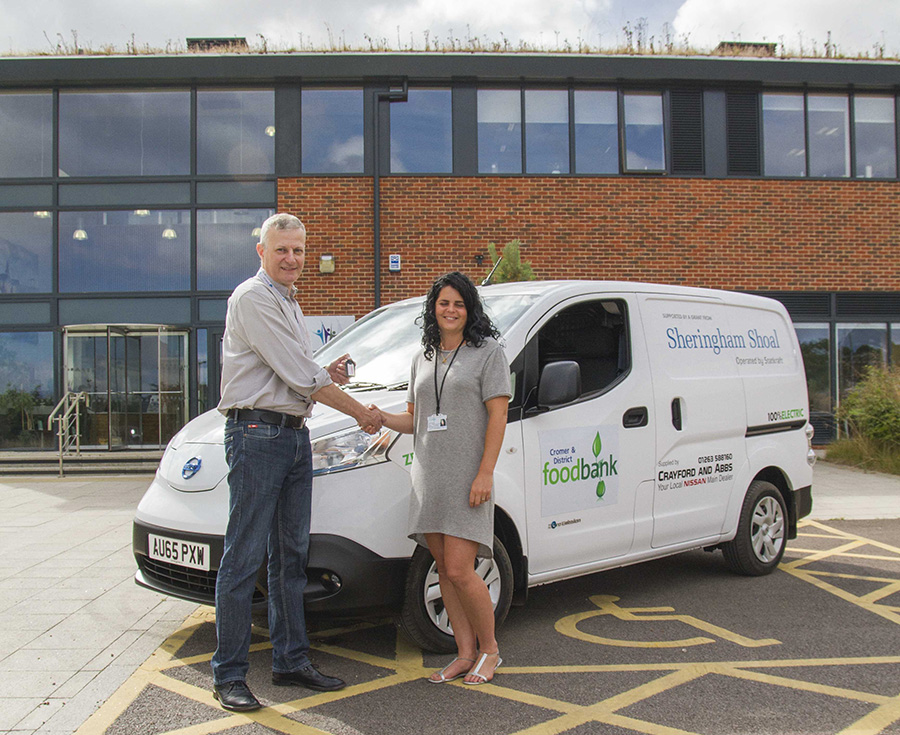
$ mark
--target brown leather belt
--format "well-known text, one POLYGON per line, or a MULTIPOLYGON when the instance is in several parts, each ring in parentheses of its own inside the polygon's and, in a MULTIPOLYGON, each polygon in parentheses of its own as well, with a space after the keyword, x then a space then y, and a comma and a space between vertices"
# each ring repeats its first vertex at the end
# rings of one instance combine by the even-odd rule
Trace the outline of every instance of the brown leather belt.
POLYGON ((250 409, 231 409, 228 413, 228 417, 237 421, 245 421, 258 422, 292 428, 297 429, 303 428, 306 422, 306 418, 273 411, 250 409))

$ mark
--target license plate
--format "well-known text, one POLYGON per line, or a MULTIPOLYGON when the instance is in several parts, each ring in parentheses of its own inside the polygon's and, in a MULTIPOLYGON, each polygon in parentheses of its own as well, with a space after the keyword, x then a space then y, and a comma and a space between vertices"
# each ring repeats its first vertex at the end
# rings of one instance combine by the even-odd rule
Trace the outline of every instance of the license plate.
POLYGON ((209 571, 209 545, 164 537, 148 534, 148 556, 153 559, 191 568, 209 571))

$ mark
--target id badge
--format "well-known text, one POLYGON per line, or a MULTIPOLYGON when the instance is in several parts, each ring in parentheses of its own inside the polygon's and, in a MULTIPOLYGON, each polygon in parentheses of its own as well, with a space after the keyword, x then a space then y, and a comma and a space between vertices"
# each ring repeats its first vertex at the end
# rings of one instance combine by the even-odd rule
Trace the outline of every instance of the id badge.
POLYGON ((438 431, 443 431, 447 429, 447 418, 446 414, 439 413, 428 416, 427 421, 427 432, 438 431))

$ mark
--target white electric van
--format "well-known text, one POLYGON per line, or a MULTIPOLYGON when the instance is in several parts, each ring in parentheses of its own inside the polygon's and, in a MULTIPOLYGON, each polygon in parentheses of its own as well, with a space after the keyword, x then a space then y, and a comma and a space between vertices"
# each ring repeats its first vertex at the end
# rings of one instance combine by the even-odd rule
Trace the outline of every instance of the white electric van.
MULTIPOLYGON (((800 519, 811 511, 812 452, 805 377, 799 345, 786 310, 776 301, 740 293, 624 282, 559 281, 504 284, 481 288, 482 297, 501 334, 511 368, 512 395, 505 438, 495 473, 495 559, 478 561, 501 623, 513 601, 524 602, 529 587, 698 548, 721 548, 729 565, 740 574, 763 575, 775 569, 800 519)), ((428 650, 452 650, 452 640, 431 556, 406 537, 412 438, 386 429, 371 437, 358 429, 349 417, 317 404, 310 424, 315 469, 307 609, 346 616, 391 611, 412 639, 428 650)), ((213 410, 188 423, 169 443, 154 480, 138 507, 134 527, 137 584, 190 600, 212 604, 228 509, 222 415, 213 410)), ((421 347, 417 318, 424 300, 419 297, 379 308, 347 329, 316 353, 321 365, 348 351, 358 364, 355 380, 348 388, 361 401, 397 411, 404 406, 411 358, 421 347)), ((265 571, 261 570, 256 601, 265 603, 265 571)))

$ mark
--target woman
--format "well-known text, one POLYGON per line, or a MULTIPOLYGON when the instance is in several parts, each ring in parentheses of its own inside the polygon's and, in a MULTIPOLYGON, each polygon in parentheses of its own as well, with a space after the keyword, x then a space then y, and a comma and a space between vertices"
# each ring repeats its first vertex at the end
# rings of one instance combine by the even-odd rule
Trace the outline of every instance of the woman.
POLYGON ((413 489, 409 517, 410 538, 429 549, 436 562, 443 601, 451 623, 458 650, 458 657, 428 679, 435 684, 463 678, 466 684, 477 685, 491 681, 502 661, 495 636, 493 605, 485 582, 475 571, 475 556, 491 558, 493 543, 493 473, 504 436, 510 392, 509 366, 497 339, 500 335, 485 312, 475 285, 462 273, 452 272, 438 278, 432 285, 422 314, 424 350, 413 359, 405 413, 382 413, 385 425, 394 430, 414 434, 414 459, 411 473, 413 489))

